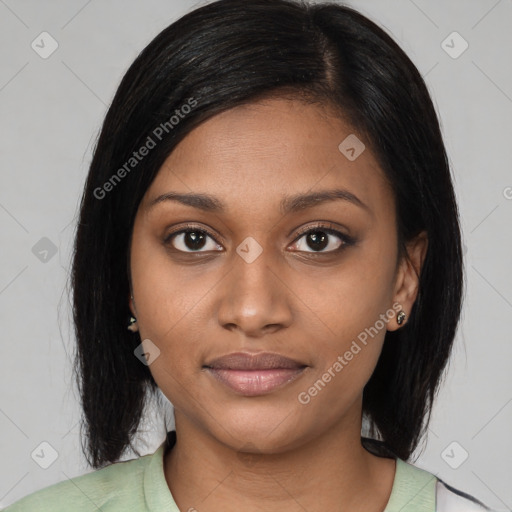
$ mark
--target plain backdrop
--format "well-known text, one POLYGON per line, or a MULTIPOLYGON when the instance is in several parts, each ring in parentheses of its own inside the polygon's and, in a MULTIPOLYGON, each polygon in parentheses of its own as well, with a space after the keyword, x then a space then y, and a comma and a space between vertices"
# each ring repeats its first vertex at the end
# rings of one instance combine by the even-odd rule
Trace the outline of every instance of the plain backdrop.
MULTIPOLYGON (((124 72, 139 52, 161 30, 182 15, 203 3, 186 0, 107 1, 91 0, 44 1, 28 0, 0 0, 0 314, 3 340, 0 374, 0 508, 40 488, 90 471, 80 450, 78 398, 70 370, 74 345, 66 286, 78 203, 91 157, 91 150, 107 108, 124 72)), ((509 322, 512 318, 512 138, 512 2, 508 0, 396 0, 392 1, 362 0, 348 2, 382 26, 398 41, 425 78, 439 114, 452 168, 461 214, 464 239, 467 287, 463 316, 449 370, 435 407, 428 435, 415 463, 456 487, 469 492, 497 510, 511 510, 512 343, 509 322)), ((139 446, 142 453, 152 453, 164 438, 158 411, 150 411, 139 446)))

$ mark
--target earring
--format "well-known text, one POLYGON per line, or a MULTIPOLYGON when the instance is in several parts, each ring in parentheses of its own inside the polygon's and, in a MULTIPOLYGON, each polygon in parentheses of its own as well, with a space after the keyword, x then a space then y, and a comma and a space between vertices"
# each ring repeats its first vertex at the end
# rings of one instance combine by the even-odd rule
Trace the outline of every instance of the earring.
MULTIPOLYGON (((126 328, 132 332, 137 332, 138 329, 136 325, 135 325, 137 321, 135 317, 131 316, 130 315, 129 323, 128 327, 126 328)), ((134 298, 132 294, 131 296, 132 302, 134 298)))
POLYGON ((404 311, 402 310, 398 313, 397 318, 397 323, 398 325, 402 325, 406 317, 406 315, 404 311))
POLYGON ((136 325, 137 320, 133 317, 130 317, 129 324, 127 328, 129 330, 132 332, 137 332, 138 329, 136 325))

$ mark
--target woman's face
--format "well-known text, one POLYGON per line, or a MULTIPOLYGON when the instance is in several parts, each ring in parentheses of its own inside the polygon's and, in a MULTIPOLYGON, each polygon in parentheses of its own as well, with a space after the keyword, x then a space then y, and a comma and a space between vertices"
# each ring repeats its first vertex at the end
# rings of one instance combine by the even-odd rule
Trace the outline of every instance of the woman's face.
MULTIPOLYGON (((131 273, 134 299, 129 305, 137 320, 145 351, 152 354, 149 368, 158 386, 175 407, 176 424, 204 431, 235 450, 251 442, 261 452, 290 449, 342 425, 360 428, 362 391, 377 363, 386 330, 397 330, 396 313, 401 309, 409 313, 416 295, 417 278, 412 266, 404 261, 397 267, 397 240, 394 198, 373 155, 355 139, 351 127, 319 106, 276 98, 225 111, 200 125, 182 140, 165 162, 142 201, 135 220, 131 249, 131 273), (205 367, 214 359, 234 352, 272 352, 296 361, 299 370, 210 370, 205 367), (191 195, 189 200, 164 199, 152 204, 159 196, 169 193, 191 195), (325 193, 344 190, 348 200, 325 193), (226 374, 235 388, 216 378, 226 374), (316 200, 301 200, 297 198, 322 193, 316 200)), ((418 243, 412 251, 413 261, 420 261, 426 247, 418 243)))

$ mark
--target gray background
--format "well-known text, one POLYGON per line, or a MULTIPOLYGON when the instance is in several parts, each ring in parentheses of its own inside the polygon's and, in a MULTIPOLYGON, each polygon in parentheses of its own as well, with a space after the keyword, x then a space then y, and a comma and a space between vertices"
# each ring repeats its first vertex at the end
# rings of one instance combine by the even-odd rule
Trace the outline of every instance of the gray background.
MULTIPOLYGON (((0 310, 3 338, 0 377, 0 427, 1 431, 0 508, 41 487, 90 471, 81 455, 78 422, 80 415, 71 372, 73 349, 67 282, 77 208, 93 145, 104 115, 124 71, 139 52, 161 29, 200 3, 186 0, 114 1, 70 1, 0 0, 0 245, 0 310), (45 60, 30 46, 33 41, 46 51, 52 47, 45 30, 59 43, 56 51, 45 60)), ((510 367, 512 347, 509 323, 512 316, 512 228, 511 120, 512 116, 512 0, 451 1, 403 0, 384 2, 366 0, 349 3, 387 29, 410 56, 425 78, 439 113, 454 174, 464 234, 468 286, 464 312, 449 373, 434 409, 428 438, 416 463, 449 483, 472 494, 497 510, 512 510, 511 466, 512 382, 510 367), (450 34, 455 31, 470 45, 461 55, 464 40, 450 34)), ((146 436, 138 445, 144 453, 153 452, 163 438, 152 414, 142 428, 146 436)))

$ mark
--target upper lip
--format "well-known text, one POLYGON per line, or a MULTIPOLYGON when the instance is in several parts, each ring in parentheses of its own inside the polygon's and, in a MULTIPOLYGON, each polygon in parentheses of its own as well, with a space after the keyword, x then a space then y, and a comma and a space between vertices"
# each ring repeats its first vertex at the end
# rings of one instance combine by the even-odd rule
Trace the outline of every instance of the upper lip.
POLYGON ((245 352, 238 352, 225 355, 212 360, 204 366, 208 368, 219 369, 246 370, 290 369, 297 369, 307 366, 302 363, 276 353, 263 352, 252 354, 245 352))

